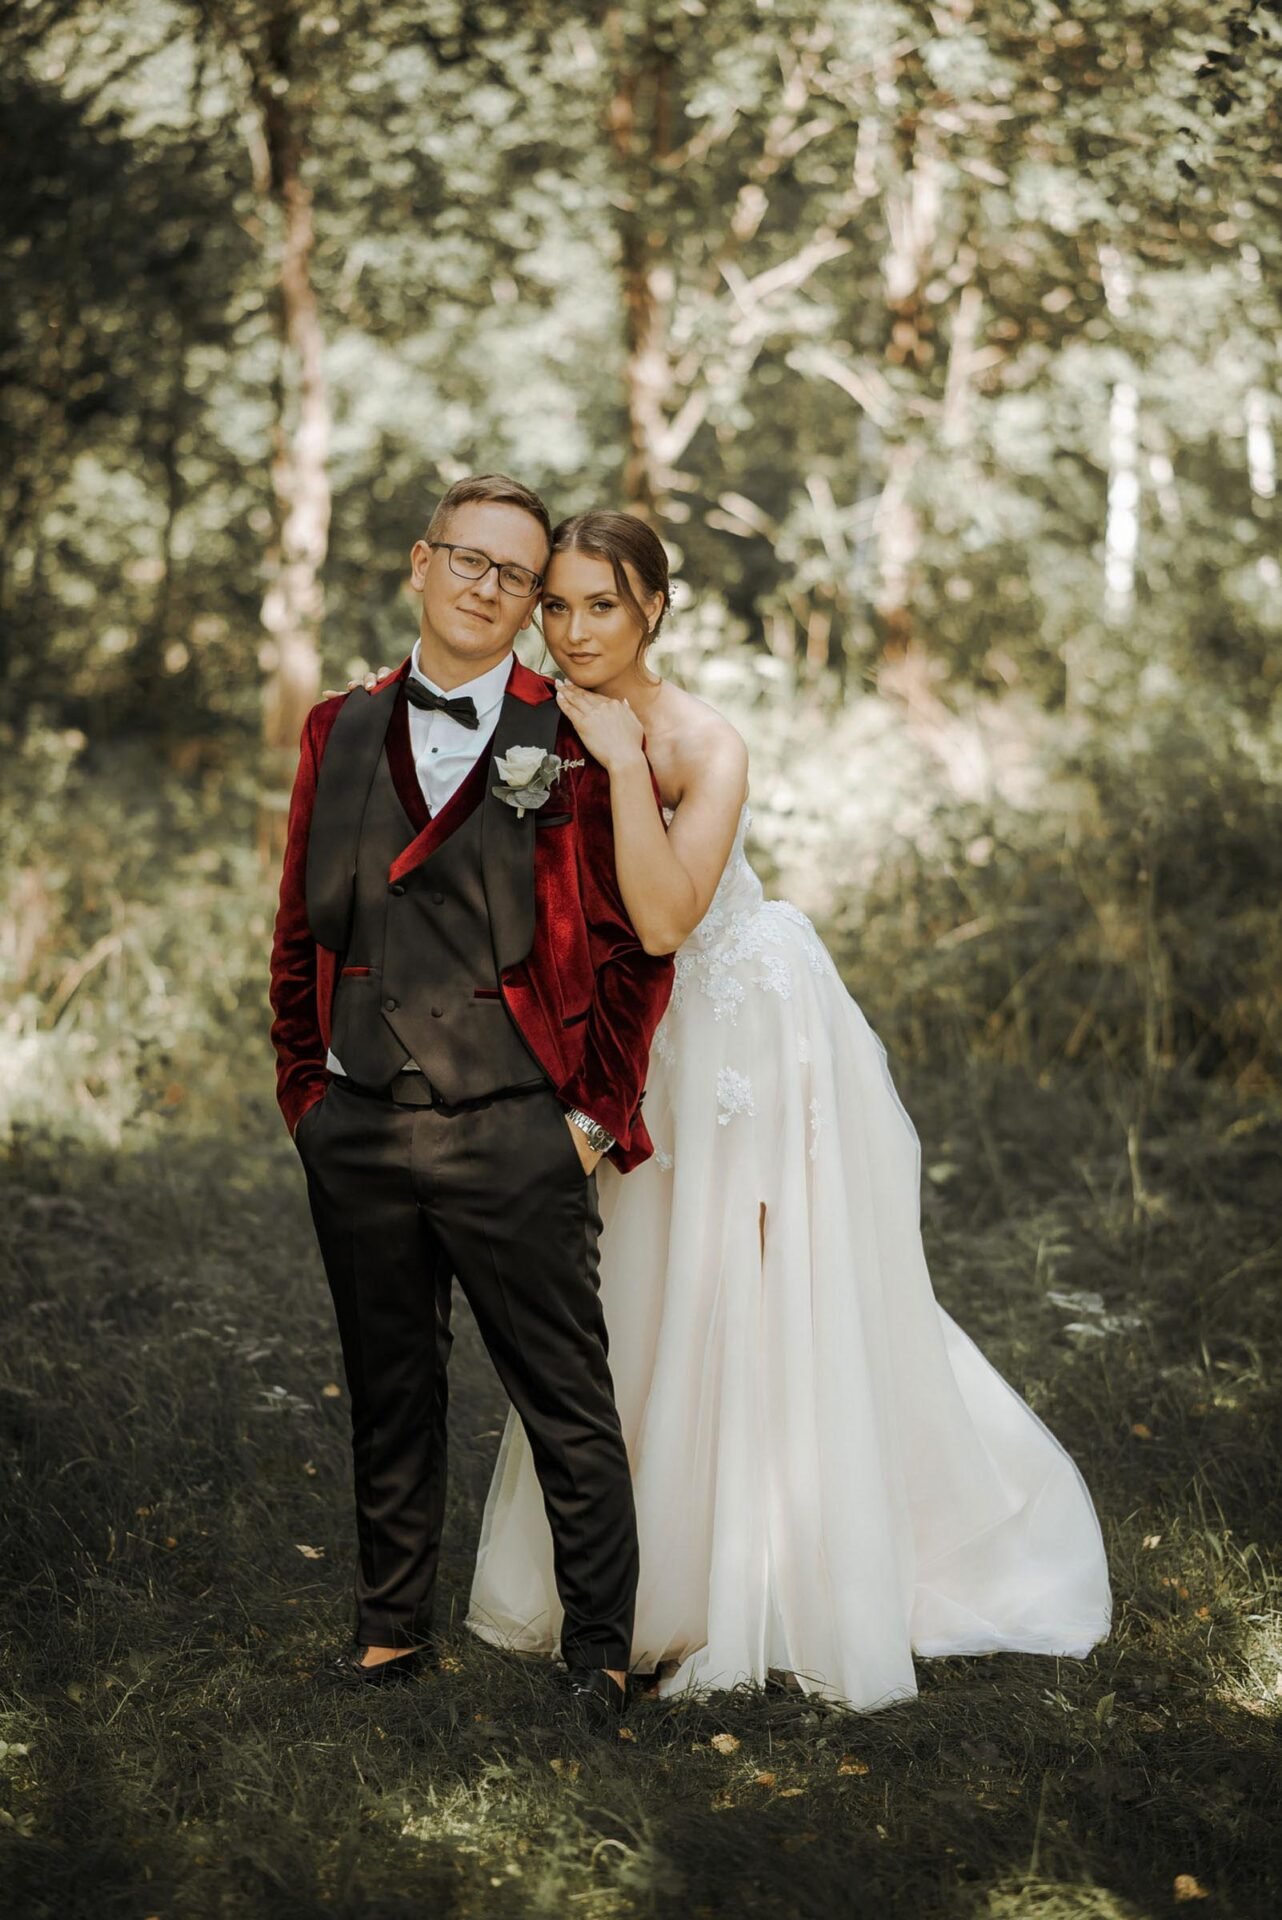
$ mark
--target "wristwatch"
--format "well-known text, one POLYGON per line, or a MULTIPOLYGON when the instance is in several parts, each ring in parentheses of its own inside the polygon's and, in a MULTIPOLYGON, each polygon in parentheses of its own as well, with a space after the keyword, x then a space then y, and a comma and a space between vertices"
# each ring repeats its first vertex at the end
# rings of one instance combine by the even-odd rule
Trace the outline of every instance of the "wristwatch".
POLYGON ((601 1124, 578 1108, 567 1110, 566 1118, 581 1131, 591 1149, 601 1155, 615 1144, 615 1137, 601 1124))

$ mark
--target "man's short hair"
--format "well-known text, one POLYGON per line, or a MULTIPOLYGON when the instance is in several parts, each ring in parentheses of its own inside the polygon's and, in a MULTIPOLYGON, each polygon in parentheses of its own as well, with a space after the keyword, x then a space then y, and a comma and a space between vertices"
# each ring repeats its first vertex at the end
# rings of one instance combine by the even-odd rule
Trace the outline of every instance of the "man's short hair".
POLYGON ((531 489, 503 474, 487 473, 467 476, 451 485, 439 501, 431 517, 424 537, 426 542, 441 538, 447 529, 454 510, 466 504, 489 502, 513 505, 525 511, 540 523, 550 549, 552 532, 549 510, 541 498, 531 489))

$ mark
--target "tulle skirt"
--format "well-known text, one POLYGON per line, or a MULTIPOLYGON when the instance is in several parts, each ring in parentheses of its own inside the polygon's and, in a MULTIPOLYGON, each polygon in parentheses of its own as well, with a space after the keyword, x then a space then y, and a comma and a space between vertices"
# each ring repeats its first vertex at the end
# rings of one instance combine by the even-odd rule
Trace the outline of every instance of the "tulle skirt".
MULTIPOLYGON (((762 1681, 771 1669, 794 1673, 804 1688, 865 1710, 915 1693, 913 1658, 1010 1649, 1081 1657, 1109 1631, 1110 1589, 1100 1530, 1089 1492, 1071 1457, 934 1298, 919 1234, 919 1141, 893 1086, 883 1047, 847 991, 808 920, 787 903, 767 903, 739 848, 711 913, 679 957, 677 987, 652 1057, 646 1108, 656 1157, 626 1177, 601 1168, 602 1286, 617 1399, 633 1470, 641 1555, 633 1668, 666 1668, 663 1694, 762 1681)), ((524 1431, 509 1417, 485 1513, 468 1626, 498 1645, 553 1652, 561 1623, 547 1522, 524 1431)))

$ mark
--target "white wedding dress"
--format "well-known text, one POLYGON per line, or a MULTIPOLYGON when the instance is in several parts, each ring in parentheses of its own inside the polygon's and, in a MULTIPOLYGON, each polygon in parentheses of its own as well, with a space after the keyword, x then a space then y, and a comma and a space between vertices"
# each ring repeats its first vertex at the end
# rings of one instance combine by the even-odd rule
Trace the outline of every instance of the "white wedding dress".
MULTIPOLYGON (((1069 1455, 934 1299, 919 1230, 920 1147, 874 1035, 806 916, 786 902, 768 902, 744 854, 747 808, 709 913, 678 953, 673 998, 655 1039, 645 1108, 657 1153, 628 1177, 600 1170, 602 1289, 618 1405, 633 1468, 641 1558, 633 1668, 666 1666, 662 1694, 764 1681, 770 1669, 790 1671, 806 1689, 865 1710, 916 1693, 913 1658, 1011 1649, 1081 1657, 1109 1631, 1110 1590, 1101 1534, 1089 1492, 1069 1455)), ((510 1414, 487 1503, 467 1625, 492 1644, 552 1653, 561 1626, 548 1528, 524 1430, 510 1414)))

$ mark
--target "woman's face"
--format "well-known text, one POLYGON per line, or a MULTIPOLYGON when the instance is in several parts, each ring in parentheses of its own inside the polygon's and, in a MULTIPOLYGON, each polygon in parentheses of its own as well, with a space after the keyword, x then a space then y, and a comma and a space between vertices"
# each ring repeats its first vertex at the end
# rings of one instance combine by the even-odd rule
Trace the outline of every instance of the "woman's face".
MULTIPOLYGON (((635 662, 643 636, 635 615, 619 594, 610 561, 588 553, 567 550, 554 555, 546 571, 542 602, 542 625, 546 643, 559 669, 576 685, 591 689, 601 688, 628 672, 635 662)), ((651 627, 664 603, 662 594, 646 595, 632 566, 623 563, 627 582, 651 627)))

